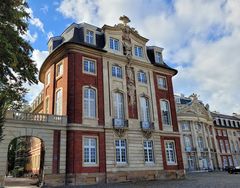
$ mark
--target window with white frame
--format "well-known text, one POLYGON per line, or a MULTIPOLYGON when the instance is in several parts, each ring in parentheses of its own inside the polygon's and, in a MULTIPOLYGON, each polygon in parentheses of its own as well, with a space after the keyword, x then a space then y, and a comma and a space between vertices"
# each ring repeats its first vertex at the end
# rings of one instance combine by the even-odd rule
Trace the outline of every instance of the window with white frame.
POLYGON ((110 37, 109 42, 110 49, 112 49, 118 51, 119 51, 119 40, 114 38, 110 37))
POLYGON ((182 121, 181 123, 182 131, 190 131, 190 122, 188 121, 182 121))
POLYGON ((95 69, 96 64, 94 60, 86 59, 84 59, 84 72, 91 73, 91 74, 95 74, 96 72, 96 67, 95 69))
POLYGON ((97 164, 97 140, 96 138, 92 138, 84 137, 84 164, 97 164))
POLYGON ((224 145, 223 140, 219 140, 220 147, 221 149, 221 153, 225 153, 225 149, 224 145))
POLYGON ((140 46, 136 46, 134 47, 135 51, 135 56, 139 57, 143 57, 143 48, 140 46))
POLYGON ((184 136, 184 140, 185 150, 187 151, 191 151, 192 143, 191 145, 191 140, 190 136, 184 136))
POLYGON ((57 90, 56 94, 55 105, 55 115, 62 115, 62 89, 58 89, 60 90, 57 90))
POLYGON ((233 143, 232 139, 230 143, 232 144, 230 144, 231 152, 234 153, 235 152, 234 141, 233 143))
POLYGON ((150 115, 149 100, 145 97, 140 97, 140 104, 141 120, 143 122, 150 122, 150 115))
POLYGON ((63 73, 63 63, 61 62, 57 64, 56 67, 56 75, 57 77, 62 75, 63 73))
POLYGON ((223 136, 227 136, 227 131, 225 130, 223 130, 223 136))
POLYGON ((157 80, 158 84, 158 87, 161 89, 165 89, 166 91, 167 87, 167 82, 166 77, 158 76, 157 80))
POLYGON ((118 78, 122 78, 122 68, 119 66, 115 65, 113 66, 112 67, 112 76, 118 78))
POLYGON ((46 78, 46 85, 49 85, 50 83, 51 76, 50 72, 48 72, 46 78))
POLYGON ((167 126, 171 125, 171 118, 170 109, 169 102, 165 100, 160 100, 160 105, 161 111, 162 121, 163 125, 167 125, 167 126))
POLYGON ((217 129, 218 136, 222 136, 222 131, 218 129, 218 131, 217 129))
POLYGON ((199 136, 197 139, 198 143, 198 147, 201 149, 199 150, 203 150, 204 146, 203 137, 199 136))
POLYGON ((239 146, 239 142, 236 140, 235 148, 236 152, 239 152, 240 150, 239 146))
POLYGON ((45 101, 45 113, 48 114, 49 112, 49 97, 47 97, 45 101))
POLYGON ((233 166, 232 158, 233 157, 229 156, 228 157, 229 166, 233 166))
POLYGON ((147 77, 145 72, 141 71, 139 71, 138 74, 138 81, 141 83, 145 83, 146 85, 147 81, 147 77))
POLYGON ((127 161, 127 153, 126 140, 124 139, 118 139, 120 140, 115 140, 116 154, 116 162, 119 163, 126 163, 127 161))
POLYGON ((227 167, 228 165, 227 157, 225 156, 222 157, 223 164, 223 168, 227 167))
POLYGON ((169 165, 175 165, 176 163, 176 157, 175 146, 174 141, 165 141, 166 157, 168 166, 169 165))
POLYGON ((90 44, 94 44, 94 32, 90 30, 87 30, 86 33, 85 42, 86 42, 90 44))
POLYGON ((84 117, 91 118, 95 118, 96 116, 96 91, 94 89, 90 88, 84 88, 84 117))
POLYGON ((227 153, 230 153, 230 149, 228 140, 225 140, 225 145, 227 153))
POLYGON ((156 63, 162 63, 162 53, 160 52, 156 52, 155 55, 155 59, 156 63))
POLYGON ((153 155, 153 141, 149 140, 144 140, 144 150, 145 162, 148 163, 152 163, 154 162, 153 155))
POLYGON ((118 92, 115 92, 113 95, 113 101, 114 117, 117 119, 124 119, 124 107, 123 94, 118 92))

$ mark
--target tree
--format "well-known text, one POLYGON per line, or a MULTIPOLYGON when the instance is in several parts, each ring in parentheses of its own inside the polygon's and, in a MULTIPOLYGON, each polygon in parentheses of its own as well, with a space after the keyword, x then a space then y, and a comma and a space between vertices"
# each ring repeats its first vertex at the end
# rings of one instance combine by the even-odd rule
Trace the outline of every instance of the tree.
POLYGON ((1 0, 0 5, 0 142, 3 137, 2 133, 3 129, 4 119, 6 111, 10 108, 14 109, 18 109, 24 101, 24 97, 27 91, 22 84, 27 83, 30 85, 38 82, 36 75, 38 71, 35 63, 31 59, 33 49, 30 44, 21 37, 23 35, 27 32, 28 28, 28 24, 29 14, 27 11, 28 6, 25 0, 1 0))

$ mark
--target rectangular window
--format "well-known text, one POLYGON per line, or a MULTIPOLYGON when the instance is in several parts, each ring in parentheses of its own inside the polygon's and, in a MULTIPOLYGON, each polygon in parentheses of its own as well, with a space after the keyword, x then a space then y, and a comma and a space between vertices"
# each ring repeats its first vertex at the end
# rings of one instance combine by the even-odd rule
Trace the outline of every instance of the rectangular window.
POLYGON ((46 85, 50 84, 51 75, 49 71, 47 74, 46 81, 46 85))
POLYGON ((96 93, 94 89, 89 88, 85 88, 84 91, 84 117, 91 118, 96 118, 96 93))
POLYGON ((109 41, 110 45, 109 43, 110 49, 112 49, 118 51, 119 49, 119 40, 114 38, 110 37, 109 41))
POLYGON ((63 73, 63 63, 61 62, 57 64, 56 69, 56 75, 57 77, 62 75, 63 73))
POLYGON ((139 57, 143 57, 143 48, 139 46, 135 46, 135 56, 139 57))
POLYGON ((223 140, 221 140, 219 141, 220 145, 221 153, 225 153, 225 149, 224 145, 223 140))
POLYGON ((114 98, 113 103, 114 113, 114 117, 117 119, 123 120, 124 118, 124 107, 123 98, 123 94, 118 92, 115 92, 113 95, 113 100, 114 98))
POLYGON ((181 122, 182 131, 190 131, 190 122, 188 121, 185 121, 181 122))
POLYGON ((230 153, 230 149, 228 140, 225 140, 225 145, 227 153, 230 153))
POLYGON ((94 44, 94 32, 89 30, 87 30, 86 33, 86 38, 85 42, 89 43, 90 44, 94 44))
POLYGON ((161 77, 159 76, 157 80, 158 84, 158 87, 161 89, 165 89, 166 91, 167 87, 167 82, 166 77, 161 77))
POLYGON ((148 163, 152 163, 154 162, 153 157, 153 141, 147 140, 145 140, 144 143, 144 150, 145 162, 148 163))
POLYGON ((87 59, 84 59, 84 72, 91 73, 91 74, 95 74, 96 72, 95 65, 95 61, 87 59))
POLYGON ((165 144, 166 154, 167 164, 170 165, 175 165, 176 163, 176 157, 175 148, 174 141, 166 141, 165 144))
POLYGON ((228 160, 230 168, 232 165, 233 167, 232 157, 230 156, 228 156, 228 160))
POLYGON ((85 136, 84 141, 84 164, 97 164, 97 139, 95 138, 86 138, 85 136))
POLYGON ((119 66, 114 65, 113 67, 112 65, 112 76, 118 78, 122 78, 122 68, 119 66))
POLYGON ((227 131, 225 130, 223 130, 223 136, 227 136, 227 131))
POLYGON ((55 115, 62 115, 62 89, 60 89, 56 92, 56 96, 55 109, 55 115))
POLYGON ((222 131, 221 130, 217 130, 217 132, 218 136, 222 136, 222 131))
POLYGON ((156 52, 155 55, 155 59, 156 63, 162 63, 162 53, 160 52, 156 52))
POLYGON ((139 71, 138 74, 138 81, 141 83, 147 84, 147 77, 145 72, 141 71, 139 71))
POLYGON ((116 162, 119 163, 126 163, 127 161, 126 140, 124 139, 118 139, 120 140, 115 140, 116 152, 116 162))
POLYGON ((168 101, 164 100, 160 100, 160 106, 161 110, 162 120, 163 125, 167 125, 167 126, 171 125, 171 121, 170 108, 168 101))

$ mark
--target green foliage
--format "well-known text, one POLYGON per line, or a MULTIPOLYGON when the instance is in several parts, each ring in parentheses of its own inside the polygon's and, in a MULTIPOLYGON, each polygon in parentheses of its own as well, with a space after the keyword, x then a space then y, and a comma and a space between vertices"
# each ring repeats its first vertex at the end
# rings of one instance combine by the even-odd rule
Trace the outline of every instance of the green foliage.
POLYGON ((29 15, 27 11, 28 6, 25 0, 1 0, 0 3, 0 142, 3 136, 2 131, 6 110, 10 108, 14 109, 18 109, 24 101, 24 96, 27 91, 23 86, 24 83, 33 84, 38 83, 36 76, 38 71, 35 63, 31 59, 32 52, 33 50, 29 43, 22 38, 21 36, 27 32, 29 15))

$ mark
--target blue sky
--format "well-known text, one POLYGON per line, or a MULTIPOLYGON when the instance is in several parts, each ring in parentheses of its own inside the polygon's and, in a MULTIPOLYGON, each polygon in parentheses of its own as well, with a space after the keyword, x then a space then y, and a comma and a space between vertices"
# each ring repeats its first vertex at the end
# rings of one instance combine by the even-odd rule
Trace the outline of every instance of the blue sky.
MULTIPOLYGON (((113 25, 119 22, 118 18, 122 15, 127 15, 131 20, 130 26, 134 27, 143 36, 149 39, 148 45, 156 45, 164 48, 163 54, 165 62, 180 72, 173 78, 174 89, 175 93, 182 93, 188 96, 193 93, 197 93, 202 101, 210 105, 210 109, 229 114, 235 112, 240 114, 240 96, 239 94, 240 86, 239 82, 240 78, 240 60, 239 56, 240 42, 240 13, 239 9, 240 5, 240 1, 236 0, 165 0, 161 1, 157 0, 61 0, 50 1, 44 0, 40 1, 28 0, 30 13, 32 18, 29 22, 29 32, 23 37, 30 41, 34 49, 33 57, 39 68, 48 54, 47 49, 47 42, 49 37, 60 35, 70 24, 74 22, 78 23, 85 22, 101 27, 105 24, 113 25)), ((26 98, 31 102, 41 90, 42 84, 29 87, 30 91, 26 98)))

